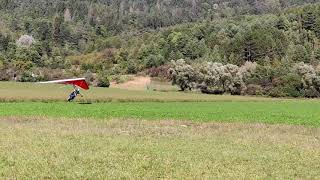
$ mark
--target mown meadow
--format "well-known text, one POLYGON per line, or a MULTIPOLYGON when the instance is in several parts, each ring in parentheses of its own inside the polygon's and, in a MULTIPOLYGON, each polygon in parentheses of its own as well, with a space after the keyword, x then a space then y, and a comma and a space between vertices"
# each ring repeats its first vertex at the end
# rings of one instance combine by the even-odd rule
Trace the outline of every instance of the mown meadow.
POLYGON ((319 129, 302 127, 255 124, 248 125, 233 123, 193 123, 185 121, 149 121, 125 120, 91 121, 78 119, 44 118, 0 118, 0 179, 6 179, 240 179, 320 179, 319 165, 320 155, 319 129))
POLYGON ((320 127, 320 101, 300 101, 294 100, 284 101, 246 102, 159 102, 120 102, 98 103, 89 104, 83 103, 74 103, 52 102, 48 103, 38 102, 26 102, 4 103, 0 103, 0 116, 5 117, 42 117, 65 118, 86 118, 100 121, 117 118, 124 119, 161 120, 189 120, 195 122, 230 122, 253 123, 283 124, 304 125, 320 127))

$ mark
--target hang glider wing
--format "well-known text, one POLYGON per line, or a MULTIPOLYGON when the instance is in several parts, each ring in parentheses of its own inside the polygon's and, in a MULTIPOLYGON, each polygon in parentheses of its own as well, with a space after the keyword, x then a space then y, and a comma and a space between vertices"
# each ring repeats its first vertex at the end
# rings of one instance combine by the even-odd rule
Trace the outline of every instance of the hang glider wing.
POLYGON ((85 78, 77 78, 75 79, 69 79, 57 80, 53 81, 41 82, 39 82, 45 84, 50 83, 65 84, 67 84, 74 85, 82 88, 83 89, 88 90, 89 88, 89 86, 85 80, 85 78))

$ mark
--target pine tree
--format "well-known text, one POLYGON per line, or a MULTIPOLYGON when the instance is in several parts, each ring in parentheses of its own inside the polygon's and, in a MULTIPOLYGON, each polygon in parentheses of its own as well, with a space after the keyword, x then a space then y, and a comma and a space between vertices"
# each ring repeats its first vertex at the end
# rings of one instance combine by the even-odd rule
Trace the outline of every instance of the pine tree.
POLYGON ((65 40, 63 40, 61 35, 62 31, 62 26, 63 18, 61 16, 57 16, 54 18, 53 27, 53 38, 56 43, 61 44, 63 44, 61 43, 65 40))
POLYGON ((244 39, 244 46, 243 53, 245 62, 246 61, 254 61, 255 59, 255 47, 254 40, 250 34, 247 34, 244 39))
POLYGON ((320 62, 320 49, 317 49, 316 51, 315 49, 314 56, 315 61, 319 64, 320 62))
POLYGON ((286 30, 284 31, 288 30, 289 26, 289 22, 287 18, 283 15, 281 15, 278 20, 276 24, 276 27, 281 30, 286 30))
POLYGON ((315 29, 314 30, 317 37, 320 38, 320 17, 318 17, 315 23, 315 29))
POLYGON ((293 53, 292 60, 295 62, 304 62, 309 63, 310 61, 310 57, 309 59, 308 54, 306 48, 302 45, 297 45, 293 48, 295 48, 293 53))
POLYGON ((8 49, 9 43, 10 40, 8 35, 5 35, 0 32, 0 53, 2 51, 6 51, 8 49))
POLYGON ((313 10, 309 10, 309 11, 304 14, 303 13, 302 20, 303 28, 307 30, 311 30, 311 31, 315 30, 316 19, 316 15, 311 11, 313 10))

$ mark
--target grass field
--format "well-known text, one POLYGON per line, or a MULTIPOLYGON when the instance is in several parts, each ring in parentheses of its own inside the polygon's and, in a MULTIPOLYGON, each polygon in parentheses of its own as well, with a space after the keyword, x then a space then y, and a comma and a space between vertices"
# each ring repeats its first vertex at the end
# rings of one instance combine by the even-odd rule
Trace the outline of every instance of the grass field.
POLYGON ((0 179, 262 179, 320 179, 320 101, 316 99, 312 100, 300 99, 278 99, 255 97, 227 96, 213 96, 194 93, 141 91, 95 88, 83 93, 85 97, 72 103, 63 102, 72 88, 56 85, 44 85, 28 83, 8 83, 0 82, 0 179))
POLYGON ((0 177, 14 179, 227 179, 255 179, 259 178, 270 179, 320 179, 320 144, 319 140, 320 134, 319 129, 302 127, 254 124, 250 125, 236 124, 194 123, 178 121, 130 121, 126 120, 94 121, 62 119, 46 119, 10 118, 0 120, 0 177))
POLYGON ((285 124, 304 125, 320 127, 320 101, 292 101, 281 101, 275 102, 271 101, 261 102, 170 102, 166 103, 152 102, 133 102, 129 103, 125 102, 96 103, 90 104, 66 103, 59 102, 55 103, 30 102, 12 103, 0 103, 0 116, 11 117, 9 116, 20 117, 40 117, 71 118, 87 118, 100 120, 117 118, 126 119, 161 120, 190 120, 196 122, 231 122, 254 123, 285 124))

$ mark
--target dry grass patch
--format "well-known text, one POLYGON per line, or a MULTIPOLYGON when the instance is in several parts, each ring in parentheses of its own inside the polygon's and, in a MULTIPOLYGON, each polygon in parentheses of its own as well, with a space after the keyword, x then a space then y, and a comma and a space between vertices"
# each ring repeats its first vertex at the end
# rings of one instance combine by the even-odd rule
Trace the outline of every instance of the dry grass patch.
MULTIPOLYGON (((145 90, 130 90, 114 88, 99 88, 91 87, 89 91, 80 91, 85 96, 82 98, 77 98, 77 101, 88 102, 108 102, 112 101, 131 102, 141 102, 145 101, 162 102, 173 102, 178 101, 183 102, 187 101, 191 102, 216 101, 270 101, 274 99, 268 98, 254 97, 232 96, 218 96, 195 93, 171 92, 162 92, 146 91, 147 88, 142 88, 145 90)), ((72 90, 73 90, 71 86, 49 84, 27 83, 5 82, 0 82, 0 102, 8 102, 13 101, 17 102, 24 101, 40 101, 44 102, 61 101, 65 101, 72 90)), ((129 85, 125 84, 123 85, 134 86, 129 81, 129 85)), ((144 84, 144 80, 140 85, 144 84)))
POLYGON ((268 178, 293 179, 320 178, 319 166, 320 158, 320 129, 297 126, 252 124, 210 123, 195 123, 180 121, 156 121, 112 120, 103 122, 82 120, 27 118, 1 118, 0 123, 0 177, 4 178, 31 179, 97 179, 101 178, 116 179, 124 178, 129 179, 153 179, 157 178, 166 179, 211 179, 216 178, 245 179, 268 178))

